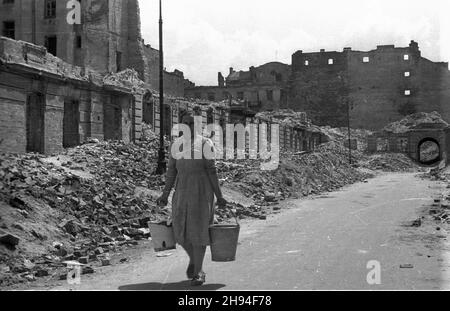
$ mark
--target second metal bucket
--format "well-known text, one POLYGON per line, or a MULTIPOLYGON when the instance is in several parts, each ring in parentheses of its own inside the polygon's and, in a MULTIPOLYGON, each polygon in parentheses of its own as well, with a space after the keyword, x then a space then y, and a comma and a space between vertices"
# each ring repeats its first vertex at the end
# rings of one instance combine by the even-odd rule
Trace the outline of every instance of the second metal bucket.
POLYGON ((239 237, 240 230, 240 226, 236 217, 236 224, 211 225, 209 229, 210 232, 211 246, 212 261, 217 262, 231 262, 236 260, 236 256, 239 237))
POLYGON ((155 252, 159 252, 169 250, 176 249, 176 244, 173 230, 173 226, 167 226, 166 222, 161 223, 149 222, 148 224, 155 252))

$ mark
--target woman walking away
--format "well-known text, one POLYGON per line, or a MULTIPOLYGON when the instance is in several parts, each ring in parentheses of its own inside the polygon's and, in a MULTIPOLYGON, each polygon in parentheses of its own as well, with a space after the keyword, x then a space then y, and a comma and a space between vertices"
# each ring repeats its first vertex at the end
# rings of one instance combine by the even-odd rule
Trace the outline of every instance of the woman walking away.
POLYGON ((203 271, 203 263, 207 247, 210 243, 209 226, 214 223, 214 195, 217 199, 219 208, 226 208, 226 202, 221 191, 214 159, 207 159, 203 153, 201 159, 195 159, 194 154, 196 145, 213 150, 213 145, 211 141, 194 132, 194 119, 191 115, 187 115, 182 118, 182 123, 190 127, 192 136, 179 138, 190 140, 191 154, 190 158, 183 158, 170 156, 165 188, 163 194, 158 200, 159 206, 167 206, 171 189, 176 188, 172 201, 172 220, 176 243, 180 244, 188 255, 190 260, 186 273, 193 286, 202 286, 206 280, 206 275, 203 271), (201 139, 201 145, 197 141, 201 139))

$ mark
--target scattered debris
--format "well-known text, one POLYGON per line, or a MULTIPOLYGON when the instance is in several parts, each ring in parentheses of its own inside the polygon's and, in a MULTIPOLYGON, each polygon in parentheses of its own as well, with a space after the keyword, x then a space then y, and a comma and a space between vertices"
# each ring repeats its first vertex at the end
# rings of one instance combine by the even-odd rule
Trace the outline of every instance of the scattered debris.
POLYGON ((413 129, 422 124, 437 124, 441 125, 445 127, 450 126, 441 116, 438 112, 433 112, 431 113, 418 113, 410 115, 399 121, 394 123, 390 124, 383 129, 383 131, 398 134, 405 133, 413 129))
POLYGON ((420 218, 411 222, 406 225, 408 227, 415 227, 417 228, 422 226, 422 219, 420 218))
POLYGON ((83 266, 82 269, 82 275, 93 274, 95 273, 95 271, 92 267, 88 266, 83 266))
POLYGON ((401 266, 400 264, 400 269, 413 269, 414 267, 414 265, 410 264, 402 264, 401 266))
POLYGON ((169 257, 173 255, 173 253, 159 253, 158 252, 157 257, 162 258, 169 257))
POLYGON ((0 237, 0 243, 7 246, 11 247, 15 247, 19 244, 20 240, 18 237, 8 233, 6 234, 1 234, 0 237))
POLYGON ((398 153, 382 153, 380 154, 374 154, 360 161, 359 164, 361 167, 370 169, 375 170, 379 170, 389 172, 412 172, 419 171, 420 169, 419 165, 406 155, 398 153))

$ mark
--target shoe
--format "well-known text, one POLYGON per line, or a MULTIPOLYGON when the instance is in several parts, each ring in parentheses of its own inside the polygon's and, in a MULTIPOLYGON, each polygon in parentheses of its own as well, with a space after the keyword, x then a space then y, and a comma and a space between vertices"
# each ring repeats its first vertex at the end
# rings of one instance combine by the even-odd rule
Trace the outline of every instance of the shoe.
POLYGON ((193 286, 199 286, 203 285, 206 281, 206 274, 204 272, 200 272, 197 276, 192 279, 191 284, 193 286))
POLYGON ((195 277, 194 272, 195 268, 194 264, 189 264, 188 268, 187 269, 186 274, 188 279, 193 279, 195 277))

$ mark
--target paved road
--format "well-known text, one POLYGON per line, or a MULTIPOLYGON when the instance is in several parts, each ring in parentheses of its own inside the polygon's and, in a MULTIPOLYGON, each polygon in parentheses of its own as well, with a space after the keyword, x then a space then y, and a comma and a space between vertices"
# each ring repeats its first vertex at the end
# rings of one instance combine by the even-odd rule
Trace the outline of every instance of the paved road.
MULTIPOLYGON (((436 224, 429 223, 419 228, 405 227, 404 223, 417 219, 425 206, 431 205, 433 197, 444 189, 444 185, 434 182, 421 180, 412 174, 388 174, 322 197, 292 201, 287 204, 289 208, 278 215, 272 216, 266 221, 254 221, 243 224, 237 262, 224 264, 212 263, 208 254, 205 269, 208 274, 206 290, 324 290, 360 289, 364 290, 393 289, 450 289, 450 261, 448 240, 443 238, 444 230, 436 231, 436 224), (377 260, 381 266, 381 285, 368 285, 367 280, 367 262, 377 260), (411 264, 414 268, 400 269, 404 264, 411 264)), ((176 251, 168 258, 157 258, 149 247, 135 256, 129 263, 100 269, 95 275, 83 279, 81 286, 73 287, 62 285, 52 288, 56 290, 76 289, 117 290, 189 290, 189 283, 183 280, 187 259, 181 250, 176 251)))

